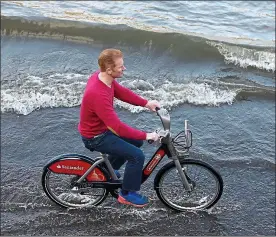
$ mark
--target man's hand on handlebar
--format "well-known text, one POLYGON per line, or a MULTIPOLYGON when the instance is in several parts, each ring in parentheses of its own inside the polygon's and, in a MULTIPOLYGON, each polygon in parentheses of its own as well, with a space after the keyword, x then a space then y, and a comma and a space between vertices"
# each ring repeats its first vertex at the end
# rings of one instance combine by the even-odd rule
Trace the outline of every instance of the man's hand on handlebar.
POLYGON ((148 101, 148 103, 144 106, 154 112, 156 112, 156 107, 160 108, 160 103, 158 101, 154 100, 150 101, 148 101))
POLYGON ((159 139, 159 135, 155 132, 151 132, 153 133, 147 133, 146 138, 146 140, 154 142, 158 140, 159 139))

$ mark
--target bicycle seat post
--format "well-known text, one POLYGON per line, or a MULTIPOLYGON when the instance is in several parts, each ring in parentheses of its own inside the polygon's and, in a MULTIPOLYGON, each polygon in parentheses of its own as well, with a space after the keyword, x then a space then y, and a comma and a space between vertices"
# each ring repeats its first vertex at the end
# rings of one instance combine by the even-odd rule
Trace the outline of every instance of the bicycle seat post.
POLYGON ((118 180, 118 178, 114 171, 114 170, 108 158, 108 155, 103 153, 101 153, 101 157, 102 156, 107 167, 109 172, 110 173, 113 180, 118 180))

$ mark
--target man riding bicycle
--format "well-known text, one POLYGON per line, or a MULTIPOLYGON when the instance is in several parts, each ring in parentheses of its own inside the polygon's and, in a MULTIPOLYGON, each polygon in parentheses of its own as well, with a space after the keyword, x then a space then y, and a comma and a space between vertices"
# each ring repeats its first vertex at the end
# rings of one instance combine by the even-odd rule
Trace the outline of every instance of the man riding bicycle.
POLYGON ((113 103, 114 97, 118 99, 133 105, 145 107, 153 111, 161 105, 156 101, 148 101, 118 83, 115 79, 122 77, 125 69, 122 51, 115 49, 106 49, 100 53, 98 60, 100 70, 93 73, 87 83, 82 100, 80 112, 80 120, 78 129, 82 137, 85 147, 92 151, 97 151, 109 155, 109 160, 117 175, 120 176, 118 171, 127 160, 123 181, 122 189, 119 193, 118 201, 121 203, 135 206, 142 207, 148 204, 148 198, 138 193, 141 185, 142 172, 145 156, 140 148, 143 144, 143 140, 158 140, 157 132, 147 133, 131 127, 121 121, 114 110, 113 103))

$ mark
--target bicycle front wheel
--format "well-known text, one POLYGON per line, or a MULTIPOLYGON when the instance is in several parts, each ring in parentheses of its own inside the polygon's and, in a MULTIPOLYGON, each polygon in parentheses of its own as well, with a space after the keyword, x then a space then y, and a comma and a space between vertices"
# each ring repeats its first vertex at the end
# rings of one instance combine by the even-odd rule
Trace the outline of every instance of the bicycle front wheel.
POLYGON ((198 160, 189 159, 180 161, 182 168, 187 179, 192 188, 192 191, 187 191, 184 187, 177 169, 176 168, 174 162, 171 162, 164 166, 157 174, 154 183, 155 188, 157 195, 162 202, 169 207, 177 211, 194 210, 207 209, 214 205, 220 198, 222 194, 223 190, 223 181, 221 175, 213 168, 208 164, 198 160))

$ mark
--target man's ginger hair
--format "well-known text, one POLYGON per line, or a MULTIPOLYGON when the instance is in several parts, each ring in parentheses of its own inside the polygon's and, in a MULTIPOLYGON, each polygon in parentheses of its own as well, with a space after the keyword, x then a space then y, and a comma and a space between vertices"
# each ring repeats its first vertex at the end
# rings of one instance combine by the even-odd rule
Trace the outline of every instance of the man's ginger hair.
POLYGON ((101 52, 98 58, 98 63, 100 67, 100 71, 103 72, 104 72, 109 68, 113 69, 115 66, 115 59, 124 57, 121 51, 117 49, 115 49, 109 48, 111 49, 106 49, 101 52))

